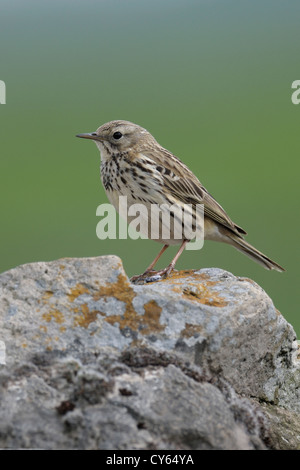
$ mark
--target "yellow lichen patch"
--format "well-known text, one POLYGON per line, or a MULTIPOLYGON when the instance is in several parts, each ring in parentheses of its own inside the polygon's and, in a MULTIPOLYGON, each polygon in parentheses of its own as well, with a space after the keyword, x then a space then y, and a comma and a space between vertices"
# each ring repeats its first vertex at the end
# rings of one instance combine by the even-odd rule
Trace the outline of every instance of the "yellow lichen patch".
POLYGON ((130 284, 124 275, 120 273, 118 277, 118 281, 110 284, 106 286, 100 286, 99 291, 94 295, 94 299, 98 300, 103 297, 113 297, 118 300, 125 303, 125 311, 124 315, 112 315, 105 317, 105 321, 111 324, 119 323, 121 329, 127 326, 134 330, 137 330, 139 323, 137 318, 137 314, 132 304, 132 302, 136 294, 134 292, 130 284))
POLYGON ((194 286, 188 287, 183 289, 183 297, 191 300, 195 300, 200 303, 211 306, 219 307, 223 307, 227 305, 227 302, 215 292, 210 289, 204 284, 199 284, 198 286, 194 286))
POLYGON ((94 311, 90 312, 87 304, 83 304, 80 306, 81 310, 81 314, 75 316, 74 321, 74 326, 78 326, 86 328, 90 325, 89 324, 95 321, 97 317, 97 314, 102 312, 94 311))
POLYGON ((219 307, 223 307, 227 305, 227 302, 216 292, 211 288, 217 284, 217 282, 209 280, 209 276, 204 273, 196 273, 193 271, 178 271, 171 275, 171 277, 165 280, 173 284, 172 290, 181 294, 183 298, 196 301, 202 304, 219 307), (180 283, 181 279, 185 279, 188 275, 188 285, 189 286, 185 287, 180 283))
POLYGON ((68 294, 67 294, 70 301, 72 302, 79 296, 85 293, 89 293, 89 290, 84 286, 80 283, 79 283, 73 288, 72 288, 70 293, 68 294))
POLYGON ((98 300, 103 297, 113 297, 129 305, 133 302, 132 301, 136 294, 134 292, 129 282, 125 276, 120 272, 117 282, 109 284, 105 286, 100 286, 98 291, 94 295, 94 300, 98 300))
POLYGON ((200 333, 202 329, 202 326, 198 325, 191 324, 186 322, 185 327, 181 332, 181 336, 187 338, 189 338, 196 335, 200 333))
POLYGON ((208 276, 205 274, 197 274, 196 275, 195 270, 182 270, 178 271, 176 270, 172 272, 167 279, 168 280, 173 280, 182 279, 187 277, 192 278, 202 279, 206 279, 208 276))
MULTIPOLYGON (((168 284, 181 285, 181 281, 186 281, 188 277, 188 283, 192 285, 199 284, 197 283, 205 282, 206 285, 211 286, 218 284, 216 281, 210 281, 208 275, 204 273, 197 273, 196 270, 181 270, 179 271, 175 270, 166 278, 159 279, 159 282, 164 282, 168 284)), ((153 281, 146 284, 154 284, 158 282, 158 281, 153 281)))
POLYGON ((47 331, 47 327, 44 325, 40 325, 40 327, 39 327, 41 331, 43 331, 45 334, 47 331))
POLYGON ((161 308, 153 300, 144 305, 145 315, 139 315, 133 307, 133 300, 136 294, 127 279, 123 274, 119 274, 117 283, 101 286, 98 292, 94 295, 94 299, 97 300, 102 297, 113 297, 125 304, 125 310, 124 314, 104 316, 104 320, 111 324, 119 323, 120 330, 127 327, 135 331, 141 331, 145 334, 155 333, 161 331, 164 327, 159 322, 161 312, 161 308))
POLYGON ((63 323, 64 321, 64 317, 63 313, 57 310, 53 310, 53 311, 46 313, 45 312, 42 316, 43 320, 44 320, 49 323, 52 320, 59 324, 63 323))
POLYGON ((165 327, 159 323, 161 322, 159 322, 162 309, 156 302, 155 300, 150 301, 144 305, 145 314, 141 317, 146 325, 146 327, 142 329, 143 334, 146 334, 158 332, 162 331, 165 327))

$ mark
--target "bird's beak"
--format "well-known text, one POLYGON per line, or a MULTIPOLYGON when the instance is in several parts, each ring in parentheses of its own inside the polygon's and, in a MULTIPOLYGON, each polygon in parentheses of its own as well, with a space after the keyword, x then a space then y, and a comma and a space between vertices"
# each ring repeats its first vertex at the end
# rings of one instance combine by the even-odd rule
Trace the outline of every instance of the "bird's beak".
POLYGON ((76 137, 89 139, 102 141, 103 139, 94 132, 92 133, 87 133, 77 134, 76 137))

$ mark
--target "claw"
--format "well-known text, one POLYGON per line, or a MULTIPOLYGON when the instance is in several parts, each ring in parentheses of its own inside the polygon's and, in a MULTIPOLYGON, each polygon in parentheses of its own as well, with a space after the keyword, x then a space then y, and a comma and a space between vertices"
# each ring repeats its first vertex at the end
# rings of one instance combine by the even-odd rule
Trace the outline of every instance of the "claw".
POLYGON ((167 278, 172 271, 174 270, 174 267, 171 263, 170 265, 163 269, 158 271, 148 270, 146 270, 143 274, 131 277, 130 281, 135 284, 142 284, 150 282, 154 282, 163 279, 167 278))

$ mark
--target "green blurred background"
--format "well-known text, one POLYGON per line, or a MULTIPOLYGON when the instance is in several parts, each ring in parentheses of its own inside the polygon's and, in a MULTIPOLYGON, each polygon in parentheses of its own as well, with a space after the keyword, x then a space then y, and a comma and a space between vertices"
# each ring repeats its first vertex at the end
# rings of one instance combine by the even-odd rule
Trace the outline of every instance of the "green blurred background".
MULTIPOLYGON (((61 0, 43 1, 1 0, 0 33, 0 79, 5 81, 7 89, 7 105, 0 105, 1 221, 0 272, 20 264, 63 257, 85 257, 114 254, 121 257, 128 275, 141 273, 160 249, 160 244, 146 240, 98 240, 96 236, 96 207, 107 200, 99 178, 99 154, 94 143, 74 138, 76 133, 93 131, 104 122, 115 119, 131 120, 148 129, 162 145, 172 151, 188 165, 234 220, 249 232, 247 240, 286 268, 287 273, 269 272, 229 246, 207 242, 201 252, 186 251, 178 263, 179 268, 219 267, 253 279, 263 287, 272 298, 276 306, 300 334, 300 318, 298 314, 299 162, 300 107, 291 103, 292 82, 300 78, 300 4, 299 0, 147 0, 61 0)), ((171 247, 163 257, 160 266, 166 265, 177 250, 171 247)))

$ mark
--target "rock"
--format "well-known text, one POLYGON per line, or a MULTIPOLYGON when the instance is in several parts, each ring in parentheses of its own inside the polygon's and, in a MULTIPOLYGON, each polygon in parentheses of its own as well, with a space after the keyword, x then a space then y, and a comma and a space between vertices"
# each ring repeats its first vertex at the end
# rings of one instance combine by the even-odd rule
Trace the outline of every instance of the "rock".
POLYGON ((299 371, 296 336, 293 329, 275 308, 271 300, 261 288, 249 279, 239 278, 217 268, 176 272, 168 279, 142 285, 131 285, 124 271, 120 259, 113 255, 95 258, 67 259, 23 265, 0 275, 0 395, 0 448, 90 449, 238 449, 297 448, 300 440, 296 423, 300 412, 299 371), (295 424, 291 430, 287 423, 292 420, 295 424))

